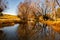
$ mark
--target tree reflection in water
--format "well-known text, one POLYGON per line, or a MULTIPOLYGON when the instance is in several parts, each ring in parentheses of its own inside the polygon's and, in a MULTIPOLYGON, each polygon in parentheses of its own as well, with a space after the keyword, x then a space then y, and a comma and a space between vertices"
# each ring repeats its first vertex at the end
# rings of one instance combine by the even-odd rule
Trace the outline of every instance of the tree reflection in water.
MULTIPOLYGON (((48 26, 47 25, 45 30, 43 27, 43 24, 39 23, 39 26, 31 30, 27 30, 26 33, 27 31, 27 35, 24 30, 26 29, 21 29, 22 31, 18 31, 22 33, 18 34, 17 35, 17 30, 20 26, 21 28, 21 23, 19 27, 17 26, 19 25, 12 26, 11 28, 11 26, 7 28, 3 28, 3 33, 5 34, 4 39, 4 40, 60 40, 60 34, 52 30, 52 28, 48 26), (18 37, 20 36, 18 35, 24 35, 22 36, 18 37), (20 39, 18 39, 18 38, 19 38, 20 39)), ((38 24, 37 22, 36 27, 38 24)), ((1 36, 1 35, 0 34, 0 36, 1 36)), ((20 29, 19 29, 19 30, 20 30, 20 29)))
MULTIPOLYGON (((27 28, 27 32, 26 29, 23 30, 22 28, 21 30, 19 29, 20 31, 19 32, 22 32, 17 35, 20 35, 19 38, 20 40, 60 40, 60 34, 54 31, 53 30, 51 27, 48 26, 46 26, 46 28, 43 27, 43 24, 40 23, 40 24, 38 23, 38 25, 35 25, 35 26, 38 26, 35 28, 31 30, 28 30, 28 28, 27 28), (23 35, 22 37, 21 34, 23 35), (21 31, 22 30, 22 31, 21 31)), ((20 27, 21 27, 21 24, 20 27)))

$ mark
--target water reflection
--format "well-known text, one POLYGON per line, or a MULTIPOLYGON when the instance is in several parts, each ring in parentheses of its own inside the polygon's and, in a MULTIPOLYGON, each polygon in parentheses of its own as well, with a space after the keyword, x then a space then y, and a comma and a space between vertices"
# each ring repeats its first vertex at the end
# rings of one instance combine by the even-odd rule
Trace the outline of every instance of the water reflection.
POLYGON ((15 24, 14 26, 10 26, 3 28, 4 33, 6 36, 5 35, 5 40, 18 40, 17 31, 19 24, 15 24))
MULTIPOLYGON (((30 36, 27 36, 28 34, 26 35, 28 39, 27 40, 60 40, 60 34, 54 31, 54 32, 52 28, 48 26, 46 27, 46 29, 44 29, 42 26, 44 25, 40 23, 41 25, 36 28, 37 29, 31 30, 31 32, 29 33, 30 36), (33 31, 35 32, 33 33, 33 31), (39 29, 40 28, 40 29, 39 29), (33 34, 32 33, 33 33, 33 34), (32 34, 32 35, 31 35, 32 34)), ((18 27, 22 26, 20 24, 15 24, 14 26, 5 27, 5 28, 3 28, 3 32, 4 32, 5 36, 4 40, 18 40, 21 39, 22 37, 18 37, 18 35, 22 35, 17 33, 18 30, 18 27)), ((22 39, 25 40, 25 39, 22 39)), ((22 34, 23 35, 23 34, 22 34)), ((26 37, 25 38, 26 38, 26 37)))

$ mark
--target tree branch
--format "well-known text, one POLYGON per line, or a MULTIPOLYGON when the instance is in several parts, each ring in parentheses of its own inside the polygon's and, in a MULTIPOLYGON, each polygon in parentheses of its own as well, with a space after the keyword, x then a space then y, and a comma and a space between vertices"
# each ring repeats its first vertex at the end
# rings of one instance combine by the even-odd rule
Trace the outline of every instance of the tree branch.
POLYGON ((60 8, 60 5, 58 1, 56 0, 56 1, 60 8))

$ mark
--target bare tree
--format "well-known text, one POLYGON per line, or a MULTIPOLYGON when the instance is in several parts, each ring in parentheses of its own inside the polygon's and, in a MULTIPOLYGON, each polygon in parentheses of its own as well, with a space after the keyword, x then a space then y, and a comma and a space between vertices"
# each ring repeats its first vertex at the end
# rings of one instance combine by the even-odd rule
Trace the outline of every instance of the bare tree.
POLYGON ((6 0, 0 0, 0 16, 4 15, 2 13, 3 10, 4 12, 5 8, 7 8, 5 1, 6 0))
POLYGON ((60 8, 60 5, 58 1, 60 0, 56 0, 56 2, 60 8))
MULTIPOLYGON (((25 1, 19 4, 18 9, 19 14, 18 15, 21 19, 22 20, 21 23, 21 28, 17 31, 19 31, 23 30, 24 28, 24 35, 27 37, 26 35, 29 33, 27 30, 30 30, 31 33, 33 31, 31 31, 34 27, 36 23, 36 21, 39 22, 39 16, 42 15, 44 16, 41 16, 45 19, 43 20, 47 19, 45 20, 51 19, 46 15, 49 13, 53 13, 55 18, 56 16, 56 0, 44 0, 44 2, 41 2, 41 0, 25 0, 25 1), (20 29, 21 29, 22 30, 20 30, 20 29)), ((46 24, 44 25, 43 23, 43 25, 45 29, 47 25, 46 24)), ((20 33, 19 32, 19 34, 20 34, 20 33)))
POLYGON ((52 14, 54 15, 53 18, 55 21, 56 19, 56 0, 51 0, 51 4, 52 14))
MULTIPOLYGON (((35 22, 36 20, 35 19, 37 15, 40 11, 39 12, 40 8, 39 5, 37 7, 37 3, 38 4, 40 4, 36 2, 32 2, 32 0, 26 0, 28 1, 25 0, 24 2, 19 4, 18 7, 18 13, 19 11, 18 15, 21 19, 23 21, 19 22, 21 23, 21 29, 20 26, 18 30, 20 35, 20 31, 23 30, 26 32, 25 33, 24 32, 25 36, 23 36, 27 38, 28 33, 31 33, 31 31, 35 26, 35 22), (24 30, 24 29, 25 29, 26 30, 24 30), (29 30, 29 31, 28 32, 28 30, 29 30)), ((41 13, 40 12, 40 14, 41 14, 41 13)), ((21 33, 21 35, 22 35, 22 34, 21 33)))

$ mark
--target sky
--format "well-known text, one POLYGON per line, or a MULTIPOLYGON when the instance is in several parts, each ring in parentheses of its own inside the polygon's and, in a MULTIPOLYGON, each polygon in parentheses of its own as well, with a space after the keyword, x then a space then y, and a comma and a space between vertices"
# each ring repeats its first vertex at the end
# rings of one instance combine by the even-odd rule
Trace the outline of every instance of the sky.
POLYGON ((19 3, 25 1, 23 0, 5 0, 9 3, 7 4, 8 8, 2 13, 6 14, 17 15, 18 14, 17 11, 18 9, 17 8, 19 3))
MULTIPOLYGON (((9 3, 7 4, 8 8, 2 13, 6 14, 17 15, 18 14, 17 11, 18 9, 17 8, 20 2, 23 2, 25 0, 5 0, 9 3)), ((43 0, 42 1, 43 3, 43 0)))
POLYGON ((9 3, 8 4, 7 3, 8 7, 3 13, 5 14, 9 14, 14 15, 18 14, 17 11, 18 4, 21 2, 23 2, 23 0, 5 0, 9 3))

